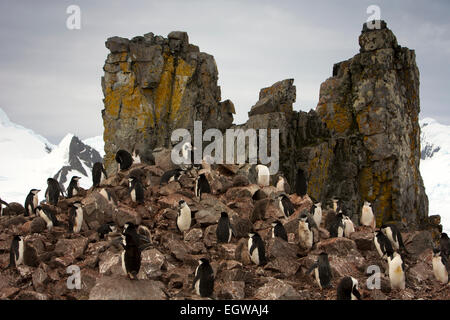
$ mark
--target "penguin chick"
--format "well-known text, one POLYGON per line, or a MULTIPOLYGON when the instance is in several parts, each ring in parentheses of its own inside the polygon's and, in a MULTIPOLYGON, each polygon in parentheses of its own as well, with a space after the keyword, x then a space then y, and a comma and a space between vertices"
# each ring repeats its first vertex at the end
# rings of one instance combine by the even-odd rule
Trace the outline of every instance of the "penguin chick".
POLYGON ((388 256, 389 276, 391 287, 391 289, 397 289, 404 290, 405 288, 405 266, 401 257, 397 252, 392 253, 394 254, 388 256))
POLYGON ((433 256, 432 260, 433 272, 437 280, 444 284, 448 284, 448 274, 450 270, 450 264, 448 260, 445 256, 441 256, 441 252, 439 249, 435 248, 434 250, 433 248, 433 256))
POLYGON ((361 225, 368 226, 372 228, 373 229, 375 229, 376 225, 375 217, 372 210, 371 203, 367 201, 365 201, 363 206, 362 209, 361 217, 360 221, 361 225))
POLYGON ((312 227, 310 223, 310 221, 308 221, 308 216, 306 213, 302 213, 299 218, 298 230, 299 238, 299 242, 300 246, 307 250, 311 249, 313 245, 313 239, 314 241, 312 227))
POLYGON ((179 202, 177 218, 176 222, 177 228, 179 231, 184 232, 188 230, 189 230, 192 221, 191 214, 191 210, 185 201, 186 200, 180 200, 179 202))

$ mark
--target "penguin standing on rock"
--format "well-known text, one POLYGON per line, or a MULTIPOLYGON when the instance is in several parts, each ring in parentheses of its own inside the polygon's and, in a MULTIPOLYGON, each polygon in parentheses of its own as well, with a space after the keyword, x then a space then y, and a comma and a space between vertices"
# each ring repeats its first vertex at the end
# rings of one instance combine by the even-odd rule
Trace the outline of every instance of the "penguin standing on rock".
POLYGON ((221 216, 219 219, 218 224, 216 229, 216 233, 217 241, 220 243, 229 243, 231 240, 233 233, 233 228, 230 221, 228 214, 225 212, 221 212, 221 216))
POLYGON ((343 236, 347 238, 350 238, 350 235, 354 232, 355 232, 354 224, 350 217, 345 214, 342 215, 343 219, 344 231, 343 236))
POLYGON ((173 181, 178 181, 180 177, 183 172, 184 171, 179 168, 175 168, 177 169, 167 171, 163 174, 160 180, 160 185, 166 184, 173 181))
POLYGON ((82 205, 80 201, 73 202, 69 210, 69 232, 78 233, 80 232, 82 226, 83 220, 83 210, 82 205))
POLYGON ((213 294, 214 284, 214 272, 209 262, 206 258, 202 258, 199 260, 199 264, 196 269, 193 284, 193 289, 195 289, 196 294, 202 297, 209 297, 213 294))
POLYGON ((129 169, 133 163, 133 159, 130 153, 126 151, 121 149, 122 150, 117 151, 115 158, 115 159, 118 164, 118 171, 124 171, 129 169))
POLYGON ((191 210, 185 201, 186 200, 180 200, 179 202, 177 218, 176 222, 177 228, 179 231, 184 232, 188 230, 190 228, 192 220, 191 214, 191 210))
POLYGON ((10 263, 9 267, 17 267, 17 266, 22 264, 24 260, 24 252, 25 244, 22 236, 16 235, 15 235, 11 243, 10 250, 10 263))
POLYGON ((198 196, 201 202, 201 198, 202 194, 207 193, 211 193, 211 188, 209 183, 204 173, 201 173, 196 180, 195 185, 195 194, 197 198, 198 196))
POLYGON ((308 271, 307 274, 309 274, 313 271, 314 271, 314 275, 317 282, 320 288, 321 289, 325 289, 331 287, 331 284, 332 274, 327 253, 323 252, 318 256, 318 259, 316 263, 314 263, 308 271))
POLYGON ((144 189, 142 184, 139 178, 134 176, 130 176, 128 180, 129 180, 129 193, 132 201, 140 204, 144 203, 144 189))
POLYGON ((393 255, 394 251, 394 250, 389 239, 385 236, 383 232, 377 230, 375 233, 374 239, 374 243, 377 250, 379 254, 382 259, 387 259, 388 257, 393 255))
POLYGON ((433 256, 432 260, 433 272, 437 280, 444 284, 448 284, 448 275, 450 271, 450 263, 448 259, 449 258, 444 255, 442 257, 441 252, 438 248, 434 248, 433 251, 433 256))
POLYGON ((82 177, 74 176, 72 177, 67 190, 67 194, 68 198, 72 198, 72 197, 77 195, 80 191, 79 181, 81 178, 82 177))
POLYGON ((405 266, 401 257, 399 253, 395 252, 393 254, 389 255, 388 256, 389 276, 391 287, 391 289, 397 289, 404 290, 405 288, 405 266))
POLYGON ((286 241, 287 243, 288 239, 287 233, 282 223, 278 220, 276 220, 276 221, 272 223, 272 238, 278 237, 286 241))
POLYGON ((59 221, 57 220, 55 215, 53 211, 44 209, 40 206, 37 206, 35 210, 36 215, 42 218, 46 223, 48 231, 50 231, 54 226, 58 226, 59 225, 59 221))
POLYGON ((290 187, 288 183, 285 178, 281 175, 280 175, 276 184, 276 187, 277 191, 284 193, 290 193, 290 187))
POLYGON ((284 194, 282 194, 277 197, 279 203, 278 204, 281 211, 284 215, 287 218, 292 215, 295 211, 295 209, 292 203, 289 198, 289 197, 284 194))
POLYGON ((34 213, 37 206, 39 205, 38 194, 41 191, 37 189, 31 189, 29 193, 26 198, 24 208, 25 206, 25 212, 24 216, 29 216, 33 213, 34 213))
POLYGON ((267 262, 265 254, 265 247, 263 239, 262 239, 258 233, 254 232, 250 232, 249 234, 248 247, 249 254, 251 258, 251 261, 257 265, 263 265, 267 262))
POLYGON ((50 178, 47 179, 47 184, 48 186, 45 193, 46 201, 48 203, 52 205, 56 206, 58 202, 60 193, 64 198, 64 194, 59 183, 56 179, 50 178))
POLYGON ((337 300, 361 300, 361 296, 359 291, 358 290, 358 280, 352 277, 348 276, 343 278, 342 279, 337 288, 337 300))
POLYGON ((320 227, 322 219, 322 213, 321 202, 319 202, 314 204, 313 204, 310 210, 310 213, 313 217, 315 223, 318 228, 320 227))
POLYGON ((372 210, 371 205, 371 203, 367 201, 365 201, 363 206, 362 208, 362 212, 361 216, 360 223, 365 226, 369 226, 373 229, 375 229, 376 225, 375 217, 372 210))
POLYGON ((332 221, 330 223, 329 230, 330 236, 331 238, 336 237, 343 237, 345 228, 344 221, 344 216, 341 210, 337 215, 334 216, 332 221))
POLYGON ((386 235, 390 242, 394 250, 398 251, 402 249, 406 252, 407 252, 406 248, 403 242, 401 234, 397 227, 393 224, 385 224, 387 225, 382 225, 380 228, 384 235, 386 235))
POLYGON ((136 280, 141 266, 141 262, 142 258, 141 256, 141 252, 139 248, 140 243, 135 224, 130 223, 126 227, 122 236, 122 243, 124 250, 121 257, 122 259, 122 268, 125 274, 132 280, 136 280))
POLYGON ((105 169, 104 168, 102 163, 100 162, 96 162, 93 166, 92 172, 93 186, 94 188, 99 186, 103 181, 107 179, 107 174, 105 169))
POLYGON ((304 172, 300 167, 297 171, 295 187, 296 189, 296 194, 302 198, 306 195, 307 191, 307 185, 305 176, 304 172))
POLYGON ((311 223, 310 223, 312 219, 308 219, 308 215, 306 213, 302 213, 299 218, 298 230, 299 238, 299 242, 301 246, 302 247, 307 250, 309 250, 312 248, 314 241, 313 243, 314 238, 311 223))

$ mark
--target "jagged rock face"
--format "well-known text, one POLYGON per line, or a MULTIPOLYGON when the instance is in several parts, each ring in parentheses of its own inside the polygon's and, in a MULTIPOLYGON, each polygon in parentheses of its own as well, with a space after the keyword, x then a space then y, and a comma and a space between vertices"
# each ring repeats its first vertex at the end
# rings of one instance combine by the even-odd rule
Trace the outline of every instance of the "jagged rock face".
POLYGON ((105 74, 102 78, 102 87, 104 95, 104 108, 102 112, 104 124, 105 156, 105 167, 109 173, 113 170, 114 155, 120 149, 131 151, 137 149, 143 154, 159 146, 170 147, 170 135, 175 128, 184 128, 192 131, 194 120, 203 120, 203 130, 211 128, 227 129, 233 122, 234 105, 229 100, 222 102, 220 88, 217 84, 218 72, 214 57, 200 51, 198 47, 189 43, 187 32, 170 32, 167 39, 150 33, 130 39, 115 37, 106 40, 106 46, 111 52, 106 59, 104 67, 105 74))
MULTIPOLYGON (((402 221, 410 225, 419 225, 428 215, 428 202, 419 170, 420 152, 420 131, 418 116, 420 110, 419 91, 419 72, 416 64, 414 51, 398 46, 394 35, 382 21, 380 30, 371 30, 364 28, 358 40, 361 46, 360 53, 348 60, 334 65, 332 77, 328 79, 321 85, 319 102, 316 111, 331 133, 332 138, 328 144, 333 146, 332 163, 328 172, 328 187, 325 191, 327 196, 334 194, 351 203, 352 208, 359 211, 364 200, 372 202, 378 225, 391 220, 402 221)), ((320 157, 327 156, 331 153, 325 151, 320 157)))

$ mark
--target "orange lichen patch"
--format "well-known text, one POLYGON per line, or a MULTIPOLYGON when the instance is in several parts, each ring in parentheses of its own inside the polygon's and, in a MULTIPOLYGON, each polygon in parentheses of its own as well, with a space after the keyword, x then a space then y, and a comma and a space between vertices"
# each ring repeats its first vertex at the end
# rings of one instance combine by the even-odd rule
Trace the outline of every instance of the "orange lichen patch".
POLYGON ((325 123, 328 129, 329 129, 336 133, 341 134, 345 133, 351 128, 352 122, 352 117, 350 112, 344 107, 339 104, 335 103, 330 104, 324 103, 325 104, 318 105, 316 110, 321 118, 325 123))
POLYGON ((177 122, 187 116, 186 112, 189 110, 185 108, 182 108, 182 100, 187 84, 189 80, 192 76, 195 70, 194 68, 183 60, 179 58, 175 76, 175 81, 172 95, 171 108, 169 116, 169 120, 172 122, 177 122))
POLYGON ((383 221, 390 220, 398 220, 399 217, 394 217, 392 207, 392 182, 388 181, 388 182, 382 184, 381 186, 380 193, 377 198, 378 199, 377 206, 376 218, 377 224, 377 228, 383 224, 383 221))

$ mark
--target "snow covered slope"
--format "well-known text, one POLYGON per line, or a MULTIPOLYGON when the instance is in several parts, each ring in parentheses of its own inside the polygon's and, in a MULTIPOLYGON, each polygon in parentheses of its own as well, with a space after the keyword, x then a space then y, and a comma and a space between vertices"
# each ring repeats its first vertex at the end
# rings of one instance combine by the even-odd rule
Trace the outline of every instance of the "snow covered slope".
POLYGON ((420 169, 423 180, 424 180, 425 190, 429 200, 429 215, 439 214, 441 217, 441 222, 445 231, 450 234, 450 126, 439 124, 436 120, 429 118, 420 119, 421 135, 421 158, 420 169))
POLYGON ((11 122, 5 113, 0 108, 0 148, 1 152, 0 163, 0 197, 6 201, 23 203, 30 189, 35 188, 42 190, 38 197, 42 200, 47 186, 46 181, 49 177, 57 178, 66 189, 73 174, 82 177, 79 184, 86 189, 92 186, 91 172, 93 163, 102 160, 100 154, 95 150, 81 142, 77 137, 72 134, 66 135, 59 144, 55 146, 39 135, 30 130, 11 122))

